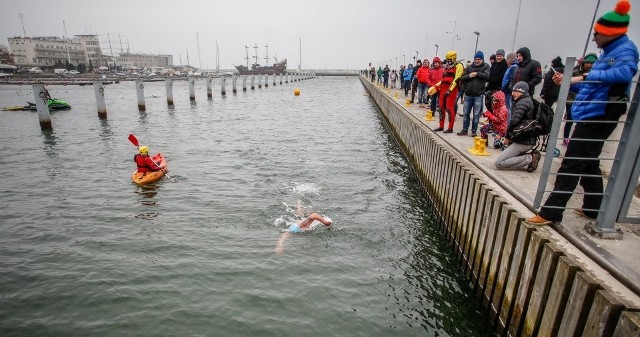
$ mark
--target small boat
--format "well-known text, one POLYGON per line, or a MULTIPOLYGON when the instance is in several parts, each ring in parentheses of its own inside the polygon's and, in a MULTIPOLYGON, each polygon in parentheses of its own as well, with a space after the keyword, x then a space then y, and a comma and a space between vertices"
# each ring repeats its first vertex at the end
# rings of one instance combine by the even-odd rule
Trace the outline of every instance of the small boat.
MULTIPOLYGON (((49 111, 67 110, 71 108, 69 104, 63 100, 59 99, 49 99, 48 102, 49 111)), ((36 103, 27 102, 27 105, 21 106, 20 105, 7 107, 2 108, 3 111, 37 111, 36 103)))
POLYGON ((153 161, 159 165, 162 169, 162 170, 151 172, 141 173, 137 171, 137 170, 133 172, 132 177, 132 182, 140 186, 148 184, 159 180, 165 175, 168 170, 166 161, 164 157, 161 153, 159 153, 151 157, 153 161))

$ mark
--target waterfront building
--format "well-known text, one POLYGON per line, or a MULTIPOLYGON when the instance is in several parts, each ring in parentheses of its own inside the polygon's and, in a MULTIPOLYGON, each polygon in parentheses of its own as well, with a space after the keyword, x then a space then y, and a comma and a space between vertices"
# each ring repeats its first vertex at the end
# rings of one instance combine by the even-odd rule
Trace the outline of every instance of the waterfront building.
POLYGON ((20 37, 8 38, 9 47, 15 58, 16 65, 26 67, 54 68, 56 64, 64 64, 65 61, 75 66, 83 63, 87 68, 91 60, 92 66, 98 66, 102 65, 102 59, 103 55, 100 48, 99 40, 97 35, 77 35, 72 38, 62 38, 53 36, 47 37, 20 37))
POLYGON ((158 55, 139 53, 131 53, 127 52, 123 53, 116 57, 116 64, 124 68, 155 68, 159 67, 164 68, 173 66, 173 55, 158 55))

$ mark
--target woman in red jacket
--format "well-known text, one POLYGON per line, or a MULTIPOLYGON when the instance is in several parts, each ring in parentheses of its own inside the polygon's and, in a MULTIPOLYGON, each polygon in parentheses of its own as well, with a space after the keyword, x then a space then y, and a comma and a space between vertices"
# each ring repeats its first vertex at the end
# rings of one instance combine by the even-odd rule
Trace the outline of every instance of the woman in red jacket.
MULTIPOLYGON (((431 87, 435 85, 441 81, 444 73, 444 68, 442 68, 442 63, 440 58, 436 56, 432 61, 432 65, 429 71, 429 81, 428 86, 431 87)), ((435 114, 436 109, 438 105, 438 94, 437 92, 431 96, 431 103, 430 110, 435 114)))
POLYGON ((430 74, 429 67, 429 63, 428 59, 425 59, 421 67, 417 70, 416 77, 418 81, 418 104, 426 103, 426 98, 427 90, 429 86, 430 79, 429 72, 430 74))
POLYGON ((141 173, 145 173, 149 172, 160 171, 161 170, 151 158, 148 154, 149 150, 149 146, 141 146, 139 149, 139 154, 134 155, 134 160, 137 165, 137 171, 141 173))

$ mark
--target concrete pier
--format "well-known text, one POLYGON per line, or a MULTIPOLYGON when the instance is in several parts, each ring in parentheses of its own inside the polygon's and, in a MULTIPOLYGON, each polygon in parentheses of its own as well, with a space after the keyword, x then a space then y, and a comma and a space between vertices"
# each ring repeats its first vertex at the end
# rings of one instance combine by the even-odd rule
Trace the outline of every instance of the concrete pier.
POLYGON ((36 84, 32 85, 34 97, 36 103, 36 107, 38 114, 39 123, 42 130, 52 130, 52 125, 50 116, 50 112, 48 106, 48 100, 47 93, 45 89, 44 84, 36 84))
MULTIPOLYGON (((427 197, 431 200, 434 213, 441 217, 440 229, 452 248, 453 253, 486 310, 488 319, 501 336, 637 336, 640 329, 640 294, 632 280, 639 280, 636 270, 640 269, 640 253, 637 232, 631 228, 627 229, 624 240, 607 240, 590 237, 584 233, 584 220, 566 211, 563 223, 550 226, 529 226, 523 220, 533 215, 531 208, 540 173, 520 171, 496 171, 493 164, 500 151, 489 148, 490 156, 472 156, 468 150, 473 144, 473 138, 433 132, 438 126, 438 117, 430 121, 424 120, 426 107, 414 103, 405 108, 404 93, 394 89, 388 90, 361 76, 360 80, 379 108, 384 119, 414 170, 427 197), (605 256, 608 263, 597 260, 605 256)), ((462 122, 459 116, 453 130, 461 129, 462 122)))
POLYGON ((96 99, 97 109, 98 113, 98 117, 101 119, 106 119, 107 117, 107 113, 104 94, 104 85, 100 82, 95 82, 94 85, 94 91, 96 99))
POLYGON ((138 107, 139 111, 145 111, 146 109, 144 95, 144 85, 142 79, 136 79, 135 82, 137 95, 138 107))

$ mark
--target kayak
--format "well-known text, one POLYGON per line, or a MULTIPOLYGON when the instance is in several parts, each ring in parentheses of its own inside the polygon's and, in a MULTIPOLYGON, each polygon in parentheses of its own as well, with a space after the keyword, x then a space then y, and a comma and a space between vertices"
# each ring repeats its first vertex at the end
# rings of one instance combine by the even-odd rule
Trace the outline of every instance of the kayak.
MULTIPOLYGON (((59 99, 49 99, 47 104, 50 111, 67 110, 71 108, 69 104, 63 100, 59 99)), ((3 111, 36 111, 37 109, 35 103, 28 102, 27 101, 28 105, 20 106, 21 105, 6 107, 2 108, 3 111)))
POLYGON ((162 154, 158 153, 152 157, 153 161, 159 165, 163 169, 158 171, 152 172, 141 173, 137 171, 137 170, 133 172, 132 177, 132 181, 138 185, 143 185, 151 183, 157 181, 163 177, 168 170, 166 161, 162 154))

